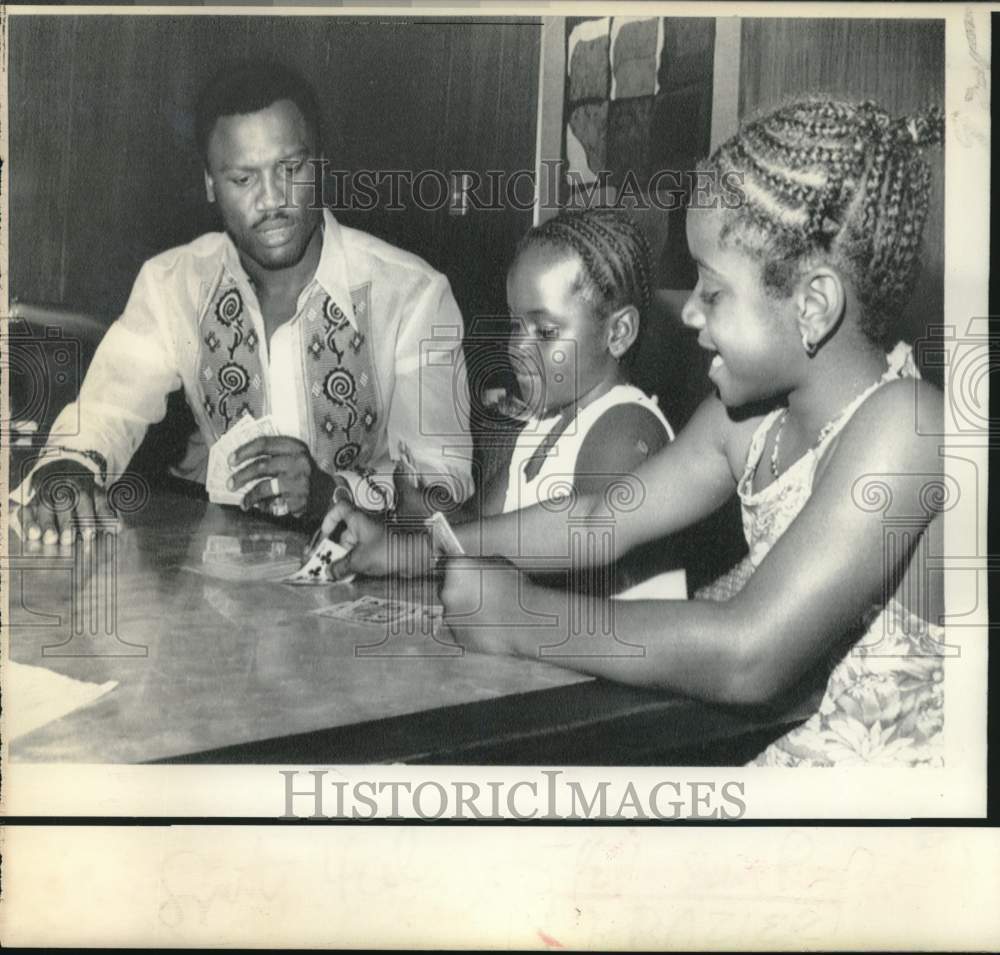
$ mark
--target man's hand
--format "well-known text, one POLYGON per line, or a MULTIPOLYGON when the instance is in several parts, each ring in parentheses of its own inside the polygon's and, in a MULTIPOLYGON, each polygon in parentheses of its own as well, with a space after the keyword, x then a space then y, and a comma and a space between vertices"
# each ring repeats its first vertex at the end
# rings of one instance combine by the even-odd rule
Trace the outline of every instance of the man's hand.
POLYGON ((328 508, 339 481, 318 467, 311 455, 308 447, 301 440, 285 436, 262 436, 245 443, 230 456, 229 465, 234 468, 246 464, 232 475, 229 484, 230 490, 237 490, 252 482, 258 482, 245 495, 242 503, 244 508, 267 506, 276 514, 273 502, 281 499, 291 515, 319 520, 328 508))
POLYGON ((119 522, 107 502, 105 491, 96 485, 93 473, 76 461, 52 461, 38 469, 32 477, 33 500, 23 509, 20 522, 30 541, 42 540, 44 544, 71 545, 77 531, 85 541, 91 539, 99 528, 116 533, 120 528, 119 522))

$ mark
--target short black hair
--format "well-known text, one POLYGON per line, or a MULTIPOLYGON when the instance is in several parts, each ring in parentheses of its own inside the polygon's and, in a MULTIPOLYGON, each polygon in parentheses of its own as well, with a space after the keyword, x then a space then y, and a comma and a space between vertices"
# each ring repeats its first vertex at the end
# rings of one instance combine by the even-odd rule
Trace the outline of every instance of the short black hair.
POLYGON ((290 100, 298 107, 314 136, 317 151, 322 148, 322 129, 320 108, 315 92, 309 83, 293 70, 279 62, 266 60, 246 60, 224 66, 206 83, 197 99, 195 113, 195 132, 197 148, 203 161, 207 166, 209 139, 219 117, 253 113, 265 109, 279 100, 290 100))

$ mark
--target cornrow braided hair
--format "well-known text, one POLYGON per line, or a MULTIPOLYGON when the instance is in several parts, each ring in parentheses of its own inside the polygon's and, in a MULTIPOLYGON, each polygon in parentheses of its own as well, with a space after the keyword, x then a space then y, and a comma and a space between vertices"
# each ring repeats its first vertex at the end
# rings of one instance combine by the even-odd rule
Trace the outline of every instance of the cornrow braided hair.
POLYGON ((530 230, 519 243, 516 254, 520 255, 527 248, 542 245, 574 253, 582 262, 581 291, 600 314, 605 315, 626 305, 634 305, 640 313, 639 336, 627 354, 627 358, 634 355, 645 324, 643 319, 651 301, 652 257, 649 245, 642 231, 628 215, 618 210, 602 208, 566 211, 530 230))
POLYGON ((919 264, 919 254, 931 186, 931 173, 922 149, 943 141, 944 119, 936 106, 918 115, 895 120, 873 102, 854 103, 823 99, 809 99, 789 104, 744 126, 739 133, 719 147, 701 168, 716 175, 737 174, 742 182, 743 204, 729 214, 719 240, 730 238, 763 263, 764 286, 777 293, 787 295, 803 261, 822 257, 843 268, 855 287, 863 308, 862 328, 873 342, 888 344, 919 264))

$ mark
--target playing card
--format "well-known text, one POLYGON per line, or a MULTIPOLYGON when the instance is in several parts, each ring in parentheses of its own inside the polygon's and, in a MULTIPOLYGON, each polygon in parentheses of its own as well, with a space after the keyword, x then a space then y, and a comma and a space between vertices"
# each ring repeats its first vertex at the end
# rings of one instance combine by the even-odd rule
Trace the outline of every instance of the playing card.
POLYGON ((317 615, 341 619, 359 624, 385 626, 421 613, 423 609, 422 605, 400 600, 393 600, 367 595, 351 601, 347 601, 312 611, 317 615))
POLYGON ((225 483, 231 472, 228 462, 228 456, 251 437, 254 429, 254 418, 248 413, 244 413, 232 427, 213 444, 210 450, 206 486, 225 489, 225 483))
POLYGON ((230 455, 248 442, 260 436, 277 436, 278 432, 270 416, 254 419, 249 413, 245 413, 210 449, 206 485, 210 501, 219 504, 240 505, 247 492, 260 481, 231 490, 226 486, 230 477, 250 461, 244 462, 237 468, 232 468, 228 461, 230 455))
MULTIPOLYGON (((279 580, 298 568, 297 545, 290 554, 288 534, 255 533, 248 536, 239 536, 212 534, 207 536, 201 566, 188 568, 204 575, 230 581, 279 580)), ((291 539, 297 542, 297 535, 292 535, 291 539)))
POLYGON ((436 511, 424 523, 431 529, 432 539, 435 550, 448 556, 462 556, 466 553, 454 533, 447 519, 443 513, 436 511))
MULTIPOLYGON (((227 462, 230 454, 262 433, 270 433, 270 429, 266 427, 262 432, 250 424, 240 427, 239 423, 217 442, 210 450, 208 476, 206 482, 209 498, 214 503, 236 505, 241 505, 244 495, 256 484, 252 483, 231 491, 226 484, 235 471, 227 462)), ((241 421, 253 420, 245 418, 241 421)))
POLYGON ((336 581, 332 576, 330 570, 332 564, 347 554, 349 550, 326 537, 319 544, 303 565, 294 572, 283 579, 285 583, 297 585, 315 585, 335 583, 350 583, 354 578, 354 574, 336 581))
POLYGON ((412 455, 407 445, 402 441, 398 442, 399 463, 404 473, 409 484, 414 488, 419 488, 419 478, 412 455))

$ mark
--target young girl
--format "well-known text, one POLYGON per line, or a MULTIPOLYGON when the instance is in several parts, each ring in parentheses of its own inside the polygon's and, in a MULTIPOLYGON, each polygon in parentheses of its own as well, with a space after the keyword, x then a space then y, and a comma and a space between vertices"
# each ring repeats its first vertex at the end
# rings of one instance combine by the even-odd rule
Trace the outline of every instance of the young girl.
POLYGON ((674 437, 671 427, 653 399, 628 382, 628 367, 650 297, 650 250, 639 228, 625 215, 613 210, 566 212, 531 230, 521 242, 507 277, 507 298, 513 325, 509 352, 527 413, 507 468, 506 481, 497 480, 484 497, 483 514, 512 512, 573 491, 580 494, 599 493, 619 476, 631 474, 634 468, 674 437))
MULTIPOLYGON (((716 208, 688 211, 688 244, 700 277, 682 317, 713 357, 709 374, 716 390, 676 440, 636 472, 637 503, 615 513, 614 540, 618 552, 690 525, 738 493, 750 552, 743 588, 727 601, 631 601, 614 607, 614 635, 620 643, 642 645, 644 656, 623 656, 608 644, 604 655, 549 658, 595 675, 726 703, 767 704, 812 715, 769 747, 755 761, 767 765, 941 764, 943 633, 930 623, 942 610, 913 554, 940 524, 942 411, 940 392, 919 379, 905 350, 885 351, 916 270, 931 179, 920 149, 941 139, 942 121, 937 112, 896 122, 874 105, 808 100, 782 108, 749 125, 717 150, 705 167, 724 185, 716 208), (905 517, 907 534, 888 535, 888 519, 905 517), (733 182, 741 185, 741 202, 731 202, 733 182)), ((538 656, 539 648, 574 639, 566 596, 534 585, 509 563, 470 558, 449 561, 442 598, 455 640, 480 651, 538 656)), ((537 558, 588 561, 563 513, 541 507, 455 529, 468 554, 505 555, 526 566, 537 558)), ((355 515, 348 515, 351 568, 383 573, 381 532, 355 515)), ((605 597, 575 595, 574 619, 600 619, 605 597)), ((578 528, 588 515, 604 520, 608 502, 585 496, 572 510, 578 528)))

